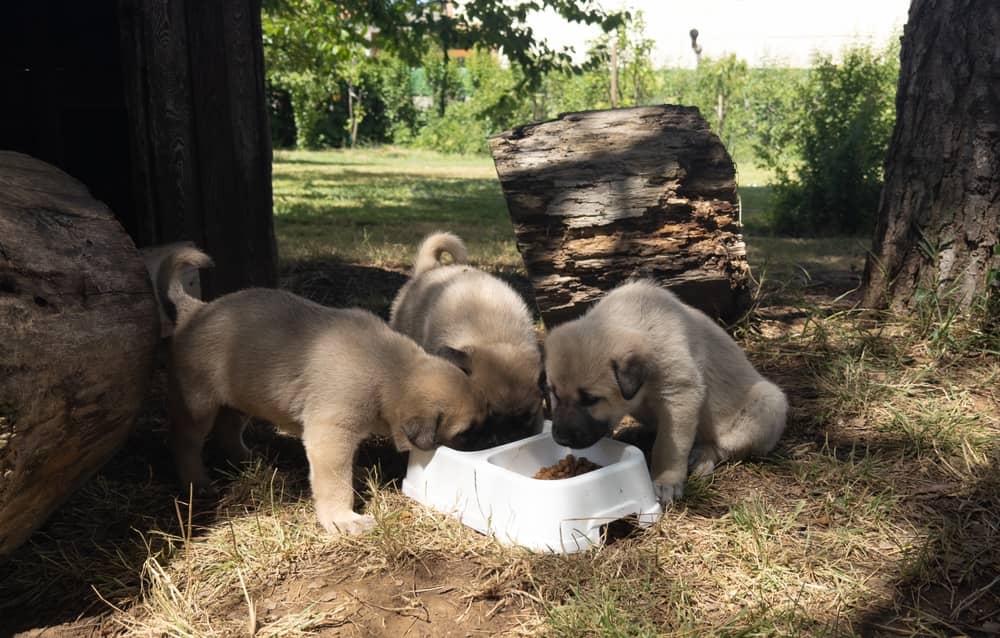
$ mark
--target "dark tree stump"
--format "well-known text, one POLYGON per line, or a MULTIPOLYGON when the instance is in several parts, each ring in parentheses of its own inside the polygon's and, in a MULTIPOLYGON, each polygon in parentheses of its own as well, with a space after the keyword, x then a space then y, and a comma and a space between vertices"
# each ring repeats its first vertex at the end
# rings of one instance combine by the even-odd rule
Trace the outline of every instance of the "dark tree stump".
POLYGON ((159 331, 157 306, 144 264, 138 251, 108 208, 91 197, 82 184, 51 165, 18 153, 0 152, 0 557, 24 541, 73 490, 112 456, 124 441, 134 421, 150 378, 159 331))
POLYGON ((564 114, 555 120, 523 126, 490 138, 491 150, 521 252, 543 319, 548 327, 577 316, 610 289, 632 277, 648 276, 673 289, 685 301, 724 321, 735 319, 744 311, 749 300, 749 274, 740 222, 734 163, 717 136, 712 133, 696 108, 667 105, 564 114))

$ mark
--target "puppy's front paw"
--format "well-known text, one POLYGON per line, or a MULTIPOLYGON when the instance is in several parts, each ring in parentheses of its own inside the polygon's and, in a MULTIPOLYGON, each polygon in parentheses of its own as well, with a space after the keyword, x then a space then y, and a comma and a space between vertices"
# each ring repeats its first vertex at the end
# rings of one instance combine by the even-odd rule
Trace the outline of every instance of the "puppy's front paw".
POLYGON ((667 505, 674 501, 683 498, 683 493, 684 485, 683 481, 679 483, 663 483, 654 481, 653 486, 658 499, 662 505, 667 505))
POLYGON ((320 512, 319 519, 321 524, 328 533, 332 535, 360 535, 376 526, 374 517, 367 515, 363 515, 350 511, 325 516, 320 512))

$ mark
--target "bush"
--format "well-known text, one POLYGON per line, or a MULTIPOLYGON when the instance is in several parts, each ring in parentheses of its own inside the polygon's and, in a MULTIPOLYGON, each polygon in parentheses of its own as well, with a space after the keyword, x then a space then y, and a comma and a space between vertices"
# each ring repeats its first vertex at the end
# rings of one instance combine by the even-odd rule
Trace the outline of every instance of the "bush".
POLYGON ((413 141, 414 146, 446 153, 471 154, 488 152, 487 137, 491 134, 484 121, 479 116, 475 106, 470 100, 466 102, 454 102, 448 105, 444 116, 431 115, 427 123, 419 132, 413 141))
POLYGON ((800 110, 790 136, 800 157, 798 165, 777 166, 778 186, 776 190, 773 229, 783 234, 812 234, 827 233, 850 234, 868 233, 872 230, 882 185, 882 167, 895 119, 894 101, 895 85, 898 74, 898 57, 896 48, 878 54, 866 46, 845 51, 843 63, 836 64, 829 58, 819 58, 800 92, 799 98, 800 110))
POLYGON ((273 148, 279 149, 294 148, 296 143, 296 134, 291 97, 288 91, 268 85, 266 89, 266 98, 270 115, 270 125, 272 144, 273 148))
POLYGON ((488 153, 487 137, 531 120, 532 111, 530 101, 518 87, 520 77, 516 67, 512 69, 503 69, 494 55, 488 52, 476 51, 466 59, 462 76, 463 92, 468 98, 449 103, 443 116, 438 116, 435 107, 429 111, 427 124, 419 131, 414 140, 415 146, 447 153, 488 153))

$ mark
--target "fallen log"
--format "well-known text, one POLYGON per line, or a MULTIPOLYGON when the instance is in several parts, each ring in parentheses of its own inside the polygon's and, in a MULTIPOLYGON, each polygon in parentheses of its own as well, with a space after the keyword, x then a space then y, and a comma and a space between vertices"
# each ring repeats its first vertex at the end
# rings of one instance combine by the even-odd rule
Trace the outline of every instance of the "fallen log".
POLYGON ((632 277, 650 277, 671 288, 687 302, 726 322, 738 318, 748 306, 750 277, 741 230, 734 162, 717 136, 711 132, 696 108, 668 105, 563 114, 554 120, 522 126, 490 138, 490 147, 517 240, 542 318, 548 327, 577 316, 610 289, 632 277))
POLYGON ((78 485, 103 465, 124 441, 133 424, 151 376, 159 330, 157 306, 142 257, 109 209, 90 195, 84 185, 51 165, 18 153, 0 151, 0 556, 7 554, 24 541, 78 485))

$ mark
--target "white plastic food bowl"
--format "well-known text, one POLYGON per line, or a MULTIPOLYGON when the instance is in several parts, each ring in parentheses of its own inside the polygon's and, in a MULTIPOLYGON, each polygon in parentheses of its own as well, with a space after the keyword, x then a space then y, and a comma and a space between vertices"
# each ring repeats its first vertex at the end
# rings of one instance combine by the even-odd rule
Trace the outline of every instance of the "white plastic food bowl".
POLYGON ((502 543, 544 552, 573 553, 601 544, 601 525, 634 514, 642 526, 651 525, 660 518, 662 509, 655 496, 642 452, 637 447, 607 438, 588 448, 576 450, 558 445, 552 438, 548 422, 543 432, 528 438, 481 451, 463 452, 444 447, 431 451, 412 450, 402 488, 404 494, 427 506, 458 518, 467 526, 494 537, 502 543), (553 465, 570 453, 578 458, 583 457, 603 467, 575 477, 556 480, 543 480, 531 478, 539 469, 553 465))

